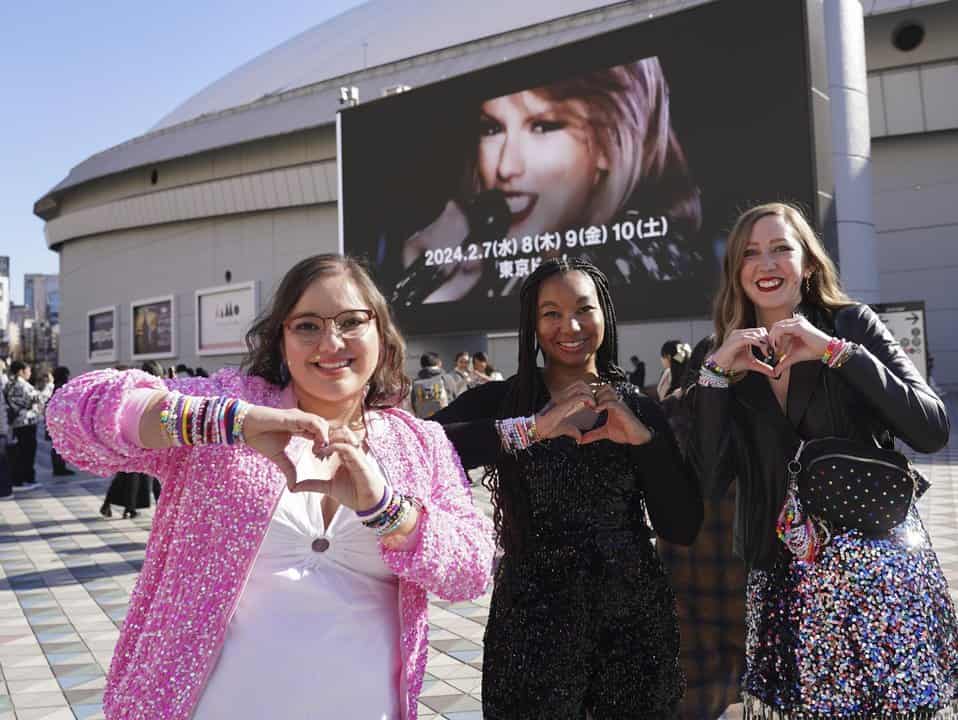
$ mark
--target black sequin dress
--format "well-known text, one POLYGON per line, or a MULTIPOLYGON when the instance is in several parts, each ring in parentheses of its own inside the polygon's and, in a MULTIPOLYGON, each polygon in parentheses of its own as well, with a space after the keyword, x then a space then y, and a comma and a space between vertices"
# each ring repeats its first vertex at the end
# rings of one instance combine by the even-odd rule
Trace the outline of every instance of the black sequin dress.
MULTIPOLYGON (((581 447, 566 438, 542 442, 518 454, 523 501, 530 517, 530 535, 520 552, 506 552, 498 568, 485 639, 483 678, 483 709, 486 720, 580 719, 590 713, 593 720, 673 717, 685 685, 678 662, 679 638, 673 591, 652 544, 647 515, 658 532, 676 542, 691 543, 701 522, 702 506, 697 487, 687 473, 667 422, 658 406, 627 383, 616 385, 622 397, 655 433, 654 441, 640 448, 603 441, 581 447)), ((510 381, 475 388, 437 415, 468 468, 494 462, 500 445, 492 420, 510 381)))

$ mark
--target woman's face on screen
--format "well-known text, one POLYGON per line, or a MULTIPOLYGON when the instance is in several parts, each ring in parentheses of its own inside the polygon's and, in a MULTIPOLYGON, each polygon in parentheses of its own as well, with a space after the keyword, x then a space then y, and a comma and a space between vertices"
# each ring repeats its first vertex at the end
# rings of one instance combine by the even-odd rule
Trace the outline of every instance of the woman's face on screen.
POLYGON ((556 232, 585 223, 593 193, 608 163, 595 141, 592 131, 581 119, 587 116, 585 103, 577 100, 556 102, 530 91, 521 92, 487 101, 481 107, 478 153, 478 175, 483 190, 498 189, 505 193, 512 215, 509 234, 515 238, 545 232, 556 232))

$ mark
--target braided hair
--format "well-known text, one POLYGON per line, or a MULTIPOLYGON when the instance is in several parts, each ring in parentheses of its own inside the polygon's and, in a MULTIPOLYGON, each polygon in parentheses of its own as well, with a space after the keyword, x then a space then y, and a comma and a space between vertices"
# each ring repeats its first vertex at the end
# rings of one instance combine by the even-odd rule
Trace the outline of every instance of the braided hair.
MULTIPOLYGON (((540 288, 546 280, 556 275, 577 271, 589 276, 595 285, 598 302, 603 314, 605 327, 604 336, 595 356, 598 376, 605 382, 626 381, 626 374, 618 365, 618 347, 616 318, 607 278, 601 270, 585 259, 563 257, 544 261, 524 282, 519 293, 520 306, 518 370, 510 380, 497 414, 497 418, 520 417, 532 415, 544 404, 548 391, 538 365, 539 347, 536 334, 540 288)), ((484 483, 491 493, 494 514, 493 518, 499 542, 507 553, 519 553, 529 538, 529 480, 521 470, 517 457, 501 451, 496 465, 486 468, 484 483)))

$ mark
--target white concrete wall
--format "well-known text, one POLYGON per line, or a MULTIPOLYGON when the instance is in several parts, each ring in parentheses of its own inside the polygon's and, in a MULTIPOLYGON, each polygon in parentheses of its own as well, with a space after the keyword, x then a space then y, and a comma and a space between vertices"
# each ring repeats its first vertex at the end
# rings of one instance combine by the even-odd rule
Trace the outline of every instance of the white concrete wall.
POLYGON ((118 362, 131 363, 130 301, 171 294, 176 295, 177 358, 161 361, 165 365, 182 363, 210 370, 239 363, 239 356, 195 356, 194 290, 225 284, 225 271, 230 270, 233 282, 259 281, 261 303, 265 303, 284 274, 299 260, 313 254, 337 251, 338 237, 336 205, 331 204, 160 225, 154 227, 115 232, 65 243, 60 254, 61 297, 61 361, 76 374, 94 368, 86 363, 86 313, 94 308, 119 305, 119 343, 118 362))
POLYGON ((876 252, 880 277, 881 301, 925 300, 927 315, 928 347, 935 359, 934 378, 941 385, 958 385, 958 130, 940 133, 875 139, 873 146, 876 252))

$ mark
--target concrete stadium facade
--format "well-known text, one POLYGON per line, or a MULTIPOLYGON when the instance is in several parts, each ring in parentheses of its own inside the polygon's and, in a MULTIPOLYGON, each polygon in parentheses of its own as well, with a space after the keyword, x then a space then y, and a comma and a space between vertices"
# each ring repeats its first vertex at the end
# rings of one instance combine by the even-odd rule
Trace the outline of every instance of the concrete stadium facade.
MULTIPOLYGON (((167 361, 210 369, 239 363, 240 355, 196 356, 193 302, 196 289, 256 281, 264 302, 287 269, 302 257, 339 249, 335 120, 341 86, 358 86, 361 100, 379 97, 389 86, 424 84, 703 3, 680 0, 604 4, 585 0, 509 3, 466 27, 456 19, 455 3, 375 0, 294 38, 233 72, 168 114, 151 132, 86 159, 35 205, 34 212, 45 220, 46 241, 60 256, 61 315, 60 361, 78 372, 100 366, 87 363, 87 312, 107 306, 118 307, 118 362, 130 362, 132 347, 129 307, 137 299, 174 294, 176 301, 176 358, 167 361), (427 23, 431 33, 416 31, 427 23)), ((925 3, 907 0, 824 0, 832 120, 832 150, 842 273, 851 293, 868 301, 924 300, 936 380, 945 386, 958 383, 958 106, 958 1, 925 3), (909 52, 894 47, 896 32, 909 22, 925 28, 924 42, 909 52)), ((711 331, 706 317, 679 321, 627 324, 620 329, 621 360, 634 353, 655 369, 659 346, 671 336, 694 341, 711 331)), ((504 333, 410 337, 410 371, 425 348, 449 356, 461 349, 487 349, 493 363, 508 374, 515 366, 515 337, 504 333)))

